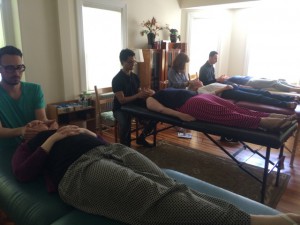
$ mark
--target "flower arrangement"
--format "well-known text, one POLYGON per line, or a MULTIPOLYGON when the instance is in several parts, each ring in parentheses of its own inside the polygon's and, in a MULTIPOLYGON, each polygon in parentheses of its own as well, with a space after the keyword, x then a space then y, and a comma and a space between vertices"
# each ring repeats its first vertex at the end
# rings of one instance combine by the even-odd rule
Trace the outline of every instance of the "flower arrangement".
POLYGON ((156 37, 157 36, 159 35, 158 32, 159 31, 163 29, 163 27, 159 26, 156 19, 155 18, 154 16, 151 20, 144 21, 141 23, 142 27, 146 28, 139 33, 143 36, 145 36, 143 35, 150 33, 154 33, 156 37))
POLYGON ((173 28, 170 28, 168 24, 167 23, 165 29, 169 31, 170 35, 170 37, 176 37, 177 40, 177 37, 180 41, 181 37, 178 33, 178 30, 173 28))

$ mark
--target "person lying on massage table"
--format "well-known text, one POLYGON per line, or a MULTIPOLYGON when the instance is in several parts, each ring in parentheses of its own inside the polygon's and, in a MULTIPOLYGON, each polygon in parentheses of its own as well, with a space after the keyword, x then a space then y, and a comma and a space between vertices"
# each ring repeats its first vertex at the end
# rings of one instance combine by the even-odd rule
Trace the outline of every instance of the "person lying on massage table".
POLYGON ((284 95, 276 94, 272 94, 268 91, 259 89, 251 88, 244 88, 234 84, 230 85, 219 83, 212 83, 205 86, 200 80, 200 87, 196 90, 200 94, 207 93, 214 94, 223 98, 236 100, 253 102, 270 105, 284 108, 295 109, 297 105, 297 99, 293 96, 284 95))
POLYGON ((89 130, 72 125, 62 127, 57 130, 49 130, 42 122, 38 125, 41 132, 31 139, 21 144, 13 155, 12 163, 13 171, 19 181, 27 182, 36 179, 43 173, 47 179, 48 189, 57 190, 62 200, 68 204, 78 209, 91 214, 103 216, 129 224, 136 225, 142 225, 199 224, 214 224, 230 225, 234 224, 245 225, 283 225, 300 224, 300 215, 291 213, 274 215, 250 215, 231 204, 225 201, 193 190, 169 177, 154 163, 137 151, 118 143, 110 144, 89 130))
POLYGON ((236 127, 256 129, 261 129, 271 131, 277 131, 286 128, 296 121, 295 115, 289 116, 279 114, 260 112, 246 109, 239 107, 232 103, 215 95, 209 94, 197 94, 196 92, 183 89, 166 88, 157 92, 151 97, 147 98, 146 102, 147 104, 147 109, 176 117, 184 121, 191 121, 198 120, 236 127))
POLYGON ((284 80, 278 79, 279 80, 275 80, 264 78, 257 78, 249 76, 245 76, 235 75, 236 76, 228 77, 226 76, 223 82, 223 83, 230 84, 235 83, 233 84, 242 85, 248 87, 260 89, 265 89, 272 88, 278 91, 285 92, 293 92, 300 93, 300 86, 296 86, 288 83, 284 80))

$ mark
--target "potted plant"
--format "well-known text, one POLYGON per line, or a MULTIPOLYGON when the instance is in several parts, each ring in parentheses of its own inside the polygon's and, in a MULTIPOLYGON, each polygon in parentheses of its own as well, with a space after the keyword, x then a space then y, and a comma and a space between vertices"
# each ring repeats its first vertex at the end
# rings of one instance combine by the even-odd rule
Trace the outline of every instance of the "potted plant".
POLYGON ((177 41, 178 38, 179 40, 179 42, 181 38, 179 34, 178 35, 178 30, 174 28, 170 28, 168 24, 167 23, 165 29, 169 31, 170 34, 170 38, 171 42, 176 43, 177 41))
POLYGON ((155 39, 155 37, 159 35, 158 31, 162 30, 164 28, 160 26, 159 26, 154 16, 151 20, 143 21, 141 24, 144 29, 139 33, 143 36, 146 34, 148 39, 148 45, 151 45, 153 47, 155 39))

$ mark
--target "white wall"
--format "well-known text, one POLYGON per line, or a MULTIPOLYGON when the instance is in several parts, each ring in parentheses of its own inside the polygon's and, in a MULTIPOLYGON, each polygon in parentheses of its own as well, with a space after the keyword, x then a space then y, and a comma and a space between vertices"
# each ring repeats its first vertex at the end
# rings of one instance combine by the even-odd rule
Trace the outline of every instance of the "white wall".
POLYGON ((61 100, 63 95, 62 71, 62 67, 60 51, 60 47, 58 19, 57 5, 56 1, 50 0, 18 0, 18 5, 20 22, 21 38, 21 42, 24 61, 26 65, 26 81, 33 82, 41 84, 45 95, 46 101, 52 101, 61 100))
MULTIPOLYGON (((22 50, 24 54, 24 60, 27 67, 26 76, 26 81, 33 82, 41 84, 45 94, 45 98, 47 102, 52 102, 77 98, 80 92, 80 80, 78 54, 75 0, 18 0, 18 7, 20 20, 21 38, 22 50)), ((163 27, 167 23, 180 30, 181 20, 181 10, 177 0, 154 0, 150 1, 136 0, 122 0, 127 4, 128 20, 128 48, 143 48, 147 46, 147 38, 139 34, 141 28, 140 23, 144 20, 151 19, 153 15, 163 27)), ((159 37, 162 39, 168 39, 167 30, 159 37)), ((106 35, 111 35, 108 31, 106 35)))

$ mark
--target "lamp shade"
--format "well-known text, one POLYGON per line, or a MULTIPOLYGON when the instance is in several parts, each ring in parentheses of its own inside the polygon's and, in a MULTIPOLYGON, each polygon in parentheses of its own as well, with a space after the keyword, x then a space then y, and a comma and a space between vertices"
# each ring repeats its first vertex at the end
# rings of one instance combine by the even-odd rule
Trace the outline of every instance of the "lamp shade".
POLYGON ((136 62, 140 63, 138 62, 144 62, 143 52, 142 49, 136 49, 134 50, 133 50, 135 54, 135 55, 136 62))

